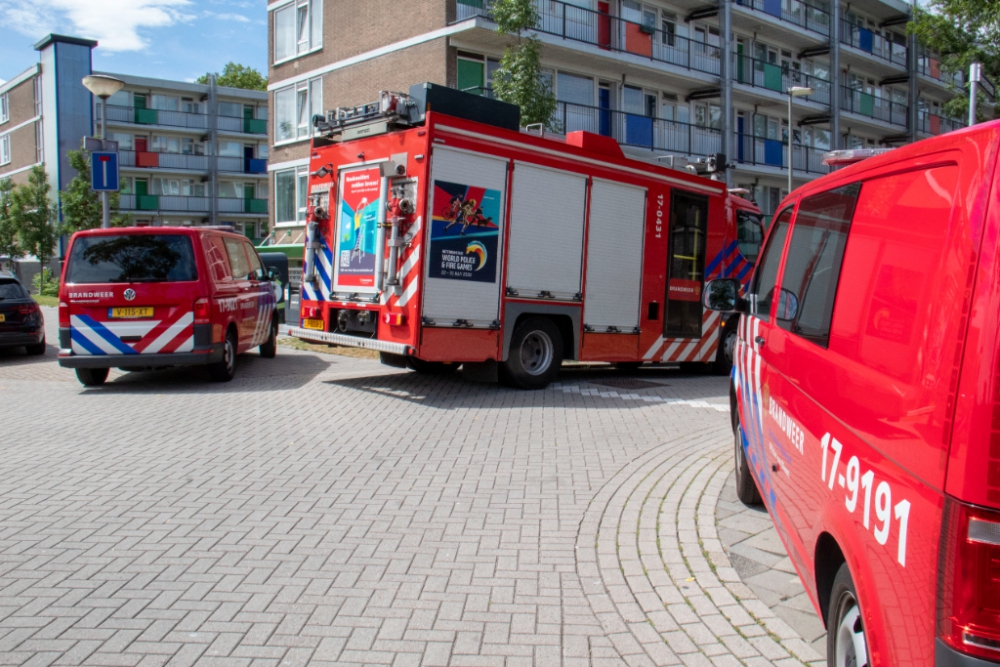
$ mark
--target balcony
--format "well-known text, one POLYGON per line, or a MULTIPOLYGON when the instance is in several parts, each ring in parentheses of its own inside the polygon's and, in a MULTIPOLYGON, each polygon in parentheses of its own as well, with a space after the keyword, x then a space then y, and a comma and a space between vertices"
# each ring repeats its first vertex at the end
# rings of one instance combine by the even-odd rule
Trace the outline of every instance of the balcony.
POLYGON ((555 119, 562 133, 580 130, 613 137, 622 145, 653 150, 667 151, 688 155, 705 155, 719 152, 721 145, 721 134, 718 129, 595 107, 559 102, 555 119))
POLYGON ((244 199, 239 198, 218 198, 219 213, 227 213, 256 214, 267 215, 267 199, 246 198, 244 199))
POLYGON ((959 87, 963 86, 963 78, 961 74, 957 73, 950 73, 942 71, 941 66, 940 59, 926 52, 919 52, 917 60, 917 71, 921 74, 950 86, 959 87))
POLYGON ((906 127, 908 106, 892 102, 884 98, 879 97, 845 86, 841 86, 841 111, 850 112, 895 125, 906 127))
POLYGON ((824 36, 829 36, 830 30, 830 16, 829 12, 809 4, 795 0, 736 0, 736 5, 763 12, 778 19, 812 31, 824 36))
POLYGON ((736 55, 735 82, 784 94, 792 86, 812 87, 815 93, 803 99, 829 106, 830 102, 830 95, 831 83, 826 80, 746 56, 736 55))
MULTIPOLYGON (((737 138, 737 148, 736 161, 740 164, 771 167, 787 171, 788 165, 788 147, 785 141, 740 134, 737 138)), ((792 149, 792 158, 794 171, 812 174, 827 174, 830 168, 822 164, 822 157, 828 150, 793 144, 792 149)))
POLYGON ((930 114, 919 110, 918 125, 918 131, 936 136, 942 134, 965 127, 965 123, 960 121, 935 114, 930 114))
MULTIPOLYGON (((686 69, 719 76, 721 48, 657 29, 653 26, 630 21, 556 0, 534 0, 540 18, 535 28, 537 32, 562 38, 566 40, 591 45, 610 52, 623 53, 648 59, 653 62, 670 64, 686 69)), ((480 17, 491 20, 492 0, 459 0, 457 21, 480 17)))
MULTIPOLYGON (((205 214, 211 211, 211 197, 202 196, 133 194, 122 194, 119 207, 124 211, 140 211, 183 212, 205 214)), ((267 204, 269 200, 251 198, 245 199, 229 197, 221 197, 216 200, 218 213, 228 213, 266 215, 268 211, 267 204)))
POLYGON ((225 116, 219 116, 218 119, 217 129, 221 132, 239 133, 263 135, 267 135, 267 121, 259 119, 249 119, 241 117, 225 116))
POLYGON ((206 172, 209 168, 209 156, 171 153, 143 152, 124 150, 119 152, 120 166, 125 167, 174 169, 206 172))
POLYGON ((249 134, 256 134, 267 135, 267 121, 262 119, 257 119, 243 118, 243 132, 249 134))
POLYGON ((841 43, 850 46, 867 53, 875 57, 903 68, 907 68, 907 47, 890 41, 884 37, 866 29, 842 20, 840 39, 841 43))
MULTIPOLYGON (((107 105, 108 123, 120 123, 167 126, 197 130, 206 130, 208 126, 208 115, 164 110, 138 108, 114 105, 107 105)), ((100 121, 101 106, 97 106, 97 117, 100 121)))

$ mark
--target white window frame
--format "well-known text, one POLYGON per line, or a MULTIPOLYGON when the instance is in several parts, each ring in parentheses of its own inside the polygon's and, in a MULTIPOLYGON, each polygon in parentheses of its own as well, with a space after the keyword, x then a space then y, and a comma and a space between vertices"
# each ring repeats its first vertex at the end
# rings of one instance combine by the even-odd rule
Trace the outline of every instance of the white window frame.
POLYGON ((3 93, 0 97, 0 125, 9 121, 9 102, 8 93, 3 93))
POLYGON ((323 77, 321 76, 273 91, 275 95, 274 134, 275 140, 274 147, 308 140, 315 134, 310 120, 314 114, 324 114, 323 105, 323 77), (293 136, 291 139, 277 140, 279 136, 279 125, 282 120, 278 112, 277 96, 283 94, 287 94, 292 92, 294 102, 292 108, 293 115, 291 119, 293 136), (307 112, 303 118, 303 103, 307 112), (305 124, 300 124, 304 117, 305 124))
MULTIPOLYGON (((308 177, 309 165, 302 166, 279 170, 273 172, 273 176, 275 180, 274 190, 275 194, 274 198, 275 228, 285 228, 300 227, 305 224, 305 214, 306 208, 299 207, 299 203, 302 198, 300 190, 303 184, 303 177, 305 177, 305 188, 308 188, 308 177), (279 220, 277 215, 280 209, 278 200, 277 183, 277 179, 279 175, 287 175, 292 174, 294 183, 293 194, 293 208, 295 211, 296 219, 291 221, 283 221, 279 220)), ((305 201, 308 200, 306 196, 305 201)))
POLYGON ((10 164, 12 160, 10 138, 10 133, 0 136, 0 165, 5 165, 10 164))
POLYGON ((293 0, 271 10, 273 15, 274 27, 272 31, 275 40, 273 43, 274 65, 282 64, 323 49, 323 6, 324 0, 293 0), (290 56, 279 59, 278 54, 277 41, 278 35, 277 26, 278 14, 282 12, 293 12, 292 16, 294 35, 294 53, 290 56))

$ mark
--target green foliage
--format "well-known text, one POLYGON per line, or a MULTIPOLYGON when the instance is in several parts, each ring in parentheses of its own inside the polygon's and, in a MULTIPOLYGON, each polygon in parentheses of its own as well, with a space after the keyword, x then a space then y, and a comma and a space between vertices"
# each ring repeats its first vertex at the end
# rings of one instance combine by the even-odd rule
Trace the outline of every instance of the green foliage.
MULTIPOLYGON (((266 91, 268 80, 257 69, 241 65, 231 61, 225 65, 221 74, 216 73, 216 83, 220 86, 262 91, 266 91)), ((209 76, 208 72, 195 81, 200 84, 209 84, 209 76)))
MULTIPOLYGON (((967 77, 969 66, 973 61, 982 63, 984 73, 992 82, 1000 84, 1000 3, 995 0, 930 0, 926 9, 918 9, 915 20, 909 25, 909 29, 923 46, 941 54, 941 70, 951 73, 961 73, 967 77)), ((957 96, 944 105, 944 113, 950 117, 968 118, 968 91, 957 86, 953 91, 957 96)), ((976 107, 980 110, 989 109, 990 105, 984 97, 980 97, 976 107)), ((1000 111, 1000 105, 994 104, 994 114, 1000 111)))
POLYGON ((20 248, 18 240, 19 236, 12 212, 12 195, 14 188, 13 182, 9 179, 0 179, 0 256, 15 258, 20 257, 23 253, 20 248))
POLYGON ((51 188, 44 167, 39 165, 31 168, 27 184, 18 186, 11 192, 11 216, 18 234, 19 245, 23 252, 30 253, 38 258, 43 267, 53 255, 56 241, 55 221, 56 217, 56 210, 50 199, 51 188))
POLYGON ((58 297, 59 287, 58 279, 55 278, 51 269, 46 268, 37 274, 33 280, 34 287, 37 291, 38 295, 45 297, 58 297))
MULTIPOLYGON (((91 172, 90 155, 85 151, 69 151, 68 156, 71 167, 78 173, 69 183, 66 190, 61 192, 63 223, 58 231, 62 234, 71 234, 77 231, 98 228, 102 225, 102 208, 99 194, 91 189, 91 172)), ((111 192, 109 196, 112 226, 118 227, 130 224, 130 215, 117 213, 120 205, 120 192, 111 192)))
POLYGON ((508 45, 493 78, 493 89, 498 99, 518 105, 521 110, 521 125, 543 123, 551 129, 559 130, 553 118, 557 107, 556 99, 548 82, 542 72, 540 43, 536 38, 523 36, 524 31, 533 29, 540 17, 533 0, 495 0, 492 6, 492 14, 498 26, 499 34, 516 38, 513 44, 508 45))

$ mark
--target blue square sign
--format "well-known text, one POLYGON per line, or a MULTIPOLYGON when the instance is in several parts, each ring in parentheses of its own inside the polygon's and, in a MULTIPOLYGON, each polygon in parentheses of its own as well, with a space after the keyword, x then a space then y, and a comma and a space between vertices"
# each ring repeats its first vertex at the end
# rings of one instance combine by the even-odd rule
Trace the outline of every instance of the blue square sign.
POLYGON ((118 153, 114 152, 92 152, 91 159, 92 191, 117 191, 120 189, 119 178, 119 170, 118 153))

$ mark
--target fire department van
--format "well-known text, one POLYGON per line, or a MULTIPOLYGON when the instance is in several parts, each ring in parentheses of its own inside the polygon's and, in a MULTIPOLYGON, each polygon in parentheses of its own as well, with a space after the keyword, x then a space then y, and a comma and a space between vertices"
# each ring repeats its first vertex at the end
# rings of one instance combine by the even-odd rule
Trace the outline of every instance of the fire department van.
POLYGON ((59 294, 60 366, 76 369, 78 380, 88 387, 104 383, 111 367, 131 370, 204 364, 213 380, 225 382, 235 375, 235 356, 258 346, 262 357, 273 358, 276 353, 277 321, 275 316, 276 290, 257 253, 247 238, 218 227, 146 227, 92 230, 74 233, 69 246, 59 294))
POLYGON ((745 300, 737 297, 738 285, 724 279, 706 284, 705 304, 713 308, 745 311, 739 325, 732 389, 737 491, 743 502, 764 502, 827 631, 829 665, 1000 665, 1000 326, 1000 201, 997 188, 1000 122, 991 122, 926 140, 858 162, 794 191, 776 214, 745 300))
POLYGON ((760 211, 753 204, 729 194, 722 182, 626 158, 613 137, 571 131, 564 140, 520 131, 518 107, 430 84, 418 84, 407 95, 383 92, 378 102, 317 117, 311 155, 300 325, 289 333, 305 340, 379 350, 383 362, 431 373, 449 372, 463 363, 467 374, 524 388, 544 387, 558 372, 563 359, 611 362, 627 366, 658 361, 713 365, 728 375, 733 345, 720 345, 721 316, 702 307, 701 294, 705 277, 749 276, 746 241, 760 238, 760 211))

